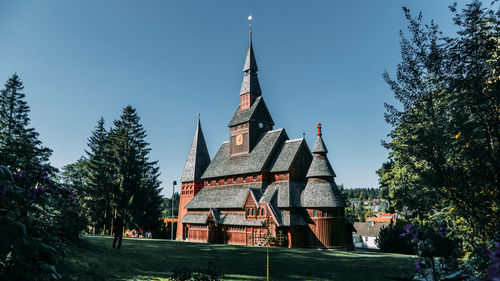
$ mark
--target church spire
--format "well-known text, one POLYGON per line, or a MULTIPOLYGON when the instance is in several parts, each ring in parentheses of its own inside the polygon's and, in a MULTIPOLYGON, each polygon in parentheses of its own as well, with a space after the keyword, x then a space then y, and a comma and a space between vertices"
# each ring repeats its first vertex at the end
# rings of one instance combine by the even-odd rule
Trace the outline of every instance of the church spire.
POLYGON ((210 158, 202 130, 199 115, 198 116, 197 126, 187 159, 185 165, 181 179, 181 182, 189 182, 198 181, 210 163, 210 158))
POLYGON ((262 95, 260 86, 257 75, 258 68, 257 65, 253 49, 252 41, 252 37, 251 22, 252 16, 249 16, 249 45, 243 69, 244 73, 244 76, 240 92, 240 95, 250 93, 253 95, 258 96, 262 95))

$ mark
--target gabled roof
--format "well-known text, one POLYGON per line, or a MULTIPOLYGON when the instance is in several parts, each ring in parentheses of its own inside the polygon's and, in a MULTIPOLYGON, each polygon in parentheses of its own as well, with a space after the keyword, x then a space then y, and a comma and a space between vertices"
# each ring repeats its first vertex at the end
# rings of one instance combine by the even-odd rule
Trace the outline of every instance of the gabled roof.
POLYGON ((181 182, 190 182, 194 181, 199 180, 202 175, 210 163, 210 158, 202 130, 200 120, 198 119, 197 127, 195 133, 190 149, 185 165, 181 179, 181 182))
POLYGON ((383 227, 387 227, 390 223, 380 223, 362 222, 354 222, 353 226, 357 235, 373 237, 377 237, 379 235, 380 231, 383 227))
POLYGON ((262 183, 253 183, 251 184, 239 184, 219 186, 208 186, 201 189, 185 207, 187 209, 219 209, 230 208, 241 209, 251 189, 262 189, 262 183))
POLYGON ((228 142, 223 143, 221 147, 210 164, 205 171, 201 178, 206 179, 229 176, 247 174, 258 173, 264 170, 268 165, 274 155, 274 153, 279 144, 288 138, 284 129, 280 129, 278 130, 268 131, 259 141, 250 153, 244 155, 234 156, 231 157, 230 152, 230 143, 228 142))
POLYGON ((279 149, 275 158, 271 163, 268 170, 271 172, 284 172, 289 171, 290 167, 297 155, 301 146, 305 143, 305 139, 295 139, 293 140, 288 140, 283 143, 279 149))
POLYGON ((317 180, 309 180, 307 183, 305 188, 301 195, 301 206, 305 208, 311 208, 334 207, 345 207, 345 203, 336 185, 333 181, 317 180))
POLYGON ((228 128, 233 126, 251 121, 256 121, 269 124, 274 126, 274 122, 268 110, 262 97, 260 95, 254 102, 250 108, 241 111, 239 105, 229 124, 228 123, 228 128))

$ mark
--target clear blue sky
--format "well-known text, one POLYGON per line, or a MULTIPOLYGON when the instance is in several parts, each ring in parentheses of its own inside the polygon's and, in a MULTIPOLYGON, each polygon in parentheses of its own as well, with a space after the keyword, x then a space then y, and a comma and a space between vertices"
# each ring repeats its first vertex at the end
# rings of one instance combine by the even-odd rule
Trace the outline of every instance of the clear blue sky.
POLYGON ((381 77, 384 70, 393 73, 400 59, 399 30, 407 28, 401 7, 405 5, 415 12, 422 11, 426 20, 434 19, 446 33, 452 29, 451 15, 447 7, 452 1, 372 1, 96 1, 8 1, 0 1, 0 80, 2 84, 16 71, 24 82, 33 127, 39 132, 44 145, 54 150, 50 163, 59 168, 78 159, 83 154, 89 136, 101 116, 105 118, 107 128, 121 114, 122 108, 129 104, 137 108, 151 144, 151 158, 159 161, 165 195, 171 196, 171 181, 179 181, 195 128, 197 113, 201 113, 202 125, 211 158, 228 135, 227 125, 239 102, 239 91, 243 75, 242 68, 248 44, 248 15, 253 14, 254 44, 263 96, 278 128, 285 128, 290 138, 300 138, 305 131, 308 144, 314 145, 316 123, 322 122, 330 160, 337 175, 336 181, 348 187, 378 187, 378 178, 375 172, 387 158, 387 152, 380 144, 391 128, 383 121, 384 102, 393 102, 392 93, 381 77))

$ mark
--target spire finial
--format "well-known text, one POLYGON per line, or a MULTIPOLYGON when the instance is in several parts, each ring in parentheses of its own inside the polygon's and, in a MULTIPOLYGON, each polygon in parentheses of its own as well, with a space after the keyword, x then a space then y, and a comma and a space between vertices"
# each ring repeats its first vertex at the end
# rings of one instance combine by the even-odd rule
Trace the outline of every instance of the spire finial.
POLYGON ((305 138, 306 133, 304 132, 302 134, 304 140, 305 138))
POLYGON ((252 20, 253 16, 251 15, 248 16, 249 24, 249 32, 251 38, 252 30, 252 20))
POLYGON ((197 115, 199 121, 200 119, 200 115, 202 114, 199 113, 197 115))
POLYGON ((322 134, 321 127, 322 129, 321 123, 318 123, 317 128, 317 136, 322 136, 322 134))

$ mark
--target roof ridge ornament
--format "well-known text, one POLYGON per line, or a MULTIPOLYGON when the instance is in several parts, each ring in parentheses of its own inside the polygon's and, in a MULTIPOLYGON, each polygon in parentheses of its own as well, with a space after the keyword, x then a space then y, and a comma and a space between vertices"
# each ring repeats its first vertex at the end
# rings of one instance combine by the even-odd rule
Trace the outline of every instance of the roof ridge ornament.
POLYGON ((321 129, 322 127, 321 123, 318 123, 317 126, 317 136, 322 136, 322 132, 321 129))

